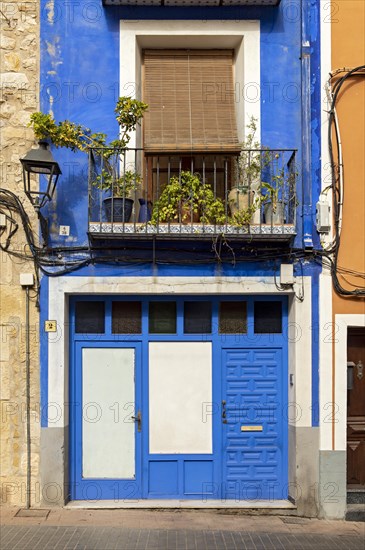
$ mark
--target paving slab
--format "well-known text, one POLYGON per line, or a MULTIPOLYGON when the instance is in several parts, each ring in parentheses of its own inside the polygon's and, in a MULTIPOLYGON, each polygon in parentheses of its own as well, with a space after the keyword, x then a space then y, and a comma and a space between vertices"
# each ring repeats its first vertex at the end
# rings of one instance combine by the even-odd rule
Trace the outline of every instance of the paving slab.
POLYGON ((213 510, 172 509, 168 510, 124 509, 90 509, 54 508, 47 510, 38 509, 38 513, 26 514, 19 513, 19 508, 0 507, 0 517, 2 525, 0 533, 0 550, 45 550, 49 549, 56 550, 107 550, 111 549, 122 550, 211 550, 272 549, 289 550, 324 549, 365 550, 365 523, 313 519, 290 516, 236 515, 225 509, 213 510))
POLYGON ((116 527, 59 527, 55 529, 48 525, 44 524, 38 526, 14 525, 4 525, 1 529, 1 550, 8 550, 100 550, 171 550, 239 550, 243 549, 260 550, 310 550, 317 549, 362 550, 364 541, 362 535, 333 535, 297 533, 298 534, 284 533, 257 532, 238 531, 234 532, 217 530, 195 530, 131 529, 116 527))
POLYGON ((17 513, 16 512, 16 517, 23 517, 46 518, 48 517, 50 510, 33 508, 34 509, 19 509, 17 513))

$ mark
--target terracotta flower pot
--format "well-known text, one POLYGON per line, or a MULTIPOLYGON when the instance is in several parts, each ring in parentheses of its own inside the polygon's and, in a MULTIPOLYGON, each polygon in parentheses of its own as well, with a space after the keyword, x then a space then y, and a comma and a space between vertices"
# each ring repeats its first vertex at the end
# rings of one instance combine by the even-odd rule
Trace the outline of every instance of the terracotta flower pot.
POLYGON ((183 224, 199 223, 200 219, 200 213, 193 210, 192 205, 188 202, 182 202, 179 211, 179 223, 181 222, 183 224))

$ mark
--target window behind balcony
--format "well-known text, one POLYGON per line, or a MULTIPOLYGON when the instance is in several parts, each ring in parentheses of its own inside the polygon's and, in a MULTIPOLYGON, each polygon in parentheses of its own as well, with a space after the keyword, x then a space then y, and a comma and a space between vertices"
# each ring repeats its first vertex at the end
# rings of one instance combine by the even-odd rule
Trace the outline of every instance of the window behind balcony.
POLYGON ((236 153, 240 148, 238 140, 234 99, 233 64, 233 50, 144 50, 144 100, 150 107, 144 118, 144 147, 146 152, 159 154, 168 153, 198 153, 202 154, 213 153, 236 153))
POLYGON ((224 199, 231 182, 232 157, 237 155, 240 149, 238 140, 234 97, 233 50, 144 50, 144 91, 143 100, 150 106, 144 118, 144 149, 146 154, 148 179, 148 199, 153 202, 157 200, 170 177, 186 170, 197 172, 202 176, 202 180, 210 185, 216 195, 224 199))

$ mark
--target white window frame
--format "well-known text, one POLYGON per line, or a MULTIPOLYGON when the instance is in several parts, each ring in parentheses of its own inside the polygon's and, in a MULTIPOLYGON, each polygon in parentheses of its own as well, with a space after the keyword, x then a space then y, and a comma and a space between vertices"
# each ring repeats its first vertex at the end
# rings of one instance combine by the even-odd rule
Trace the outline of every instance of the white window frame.
MULTIPOLYGON (((238 135, 239 140, 243 142, 245 135, 245 128, 251 116, 258 120, 256 138, 260 142, 260 22, 256 20, 240 21, 226 21, 222 20, 204 21, 169 21, 163 20, 143 21, 120 20, 120 96, 128 95, 140 99, 142 94, 142 50, 147 48, 156 49, 160 48, 221 49, 234 49, 234 62, 235 99, 238 135)), ((141 131, 139 127, 131 137, 129 145, 131 148, 141 146, 141 131)))
MULTIPOLYGON (((361 327, 365 327, 365 314, 335 314, 334 336, 335 348, 335 365, 334 400, 335 408, 331 416, 335 429, 334 433, 333 450, 347 451, 347 399, 348 395, 347 390, 347 353, 348 333, 350 328, 361 327)), ((327 410, 326 413, 331 413, 331 410, 327 410)))

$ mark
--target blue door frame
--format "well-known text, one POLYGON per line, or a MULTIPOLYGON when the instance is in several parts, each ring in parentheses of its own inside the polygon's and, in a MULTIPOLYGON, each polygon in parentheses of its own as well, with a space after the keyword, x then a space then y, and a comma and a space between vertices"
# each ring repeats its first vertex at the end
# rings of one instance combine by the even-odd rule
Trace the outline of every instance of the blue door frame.
MULTIPOLYGON (((287 298, 274 296, 147 296, 96 296, 74 296, 70 300, 70 366, 70 400, 73 405, 70 410, 70 498, 76 500, 162 498, 197 499, 204 500, 209 499, 234 498, 228 489, 226 467, 224 463, 224 455, 227 445, 226 426, 222 421, 222 401, 226 395, 226 384, 223 374, 223 355, 228 350, 252 349, 281 350, 281 361, 278 385, 282 408, 281 421, 277 426, 280 431, 280 465, 277 471, 278 479, 275 483, 275 493, 260 493, 262 498, 287 498, 288 468, 288 426, 285 408, 287 404, 288 350, 287 337, 288 315, 287 298), (81 351, 83 347, 123 347, 136 349, 136 403, 142 412, 142 431, 138 433, 136 428, 136 480, 83 480, 81 471, 82 431, 81 426, 82 414, 77 403, 81 403, 81 351), (212 415, 213 451, 211 455, 154 455, 149 453, 148 369, 148 342, 165 342, 175 342, 212 342, 212 404, 205 412, 212 415), (142 301, 142 334, 113 334, 111 321, 112 301, 137 301, 142 301), (75 334, 75 302, 88 301, 105 301, 105 332, 101 334, 75 334), (148 334, 148 304, 150 300, 177 301, 177 334, 148 334), (192 301, 212 301, 212 334, 183 334, 183 302, 192 301), (218 334, 218 310, 220 301, 233 301, 242 300, 247 302, 247 334, 218 334), (283 330, 281 334, 255 334, 253 321, 254 301, 281 301, 283 330), (176 490, 165 485, 171 475, 171 464, 176 462, 176 490), (186 471, 190 472, 189 479, 184 488, 184 477, 186 471), (196 489, 200 476, 203 481, 201 489, 196 489), (155 477, 151 484, 152 464, 155 477), (194 487, 190 492, 186 487, 194 487)), ((256 499, 259 495, 240 490, 241 497, 256 499)))

